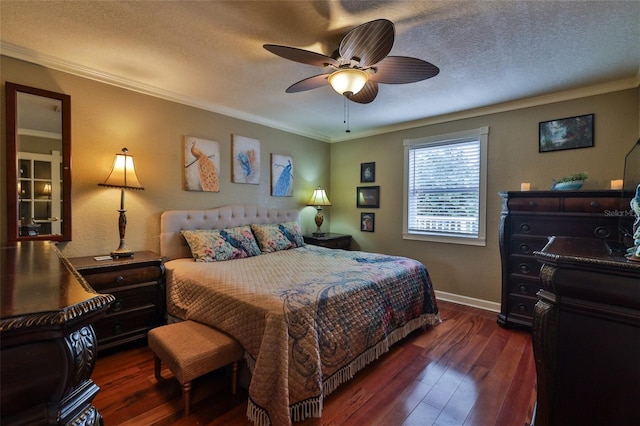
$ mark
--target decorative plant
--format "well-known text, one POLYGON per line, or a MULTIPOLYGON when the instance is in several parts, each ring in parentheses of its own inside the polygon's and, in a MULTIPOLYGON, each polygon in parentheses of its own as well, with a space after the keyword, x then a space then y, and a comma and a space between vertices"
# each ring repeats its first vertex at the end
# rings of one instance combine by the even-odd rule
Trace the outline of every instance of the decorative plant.
POLYGON ((588 176, 588 172, 580 172, 582 173, 578 173, 568 176, 564 177, 557 181, 557 183, 571 182, 576 181, 582 181, 586 180, 588 176))

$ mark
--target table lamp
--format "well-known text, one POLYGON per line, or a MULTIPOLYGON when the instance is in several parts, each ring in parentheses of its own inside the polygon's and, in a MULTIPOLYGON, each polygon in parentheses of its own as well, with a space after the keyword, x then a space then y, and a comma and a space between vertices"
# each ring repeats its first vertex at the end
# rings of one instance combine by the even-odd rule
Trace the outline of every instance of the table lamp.
POLYGON ((312 235, 316 237, 321 237, 325 235, 321 230, 321 227, 323 223, 323 219, 322 206, 330 206, 332 205, 327 196, 324 190, 319 187, 313 192, 311 199, 306 205, 313 206, 317 209, 317 213, 315 217, 315 222, 317 226, 317 230, 312 235))
POLYGON ((113 258, 129 257, 133 256, 133 252, 126 248, 125 239, 125 233, 127 220, 125 214, 126 210, 124 209, 125 189, 143 190, 144 188, 139 182, 135 172, 133 157, 127 154, 128 149, 123 147, 122 154, 116 154, 112 169, 107 178, 104 182, 98 185, 103 186, 117 188, 121 188, 121 197, 119 213, 119 230, 120 242, 119 247, 110 253, 113 258))

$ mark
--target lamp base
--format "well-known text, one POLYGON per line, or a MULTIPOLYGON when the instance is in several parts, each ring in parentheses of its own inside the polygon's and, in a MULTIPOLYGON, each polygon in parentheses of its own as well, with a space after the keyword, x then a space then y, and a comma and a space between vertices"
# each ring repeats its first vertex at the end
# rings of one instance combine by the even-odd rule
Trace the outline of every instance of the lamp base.
POLYGON ((323 232, 314 232, 313 231, 312 236, 317 237, 324 237, 325 235, 325 233, 323 232))
POLYGON ((133 257, 134 253, 134 252, 125 248, 126 249, 118 249, 114 251, 113 250, 110 254, 113 259, 116 259, 128 257, 133 257))

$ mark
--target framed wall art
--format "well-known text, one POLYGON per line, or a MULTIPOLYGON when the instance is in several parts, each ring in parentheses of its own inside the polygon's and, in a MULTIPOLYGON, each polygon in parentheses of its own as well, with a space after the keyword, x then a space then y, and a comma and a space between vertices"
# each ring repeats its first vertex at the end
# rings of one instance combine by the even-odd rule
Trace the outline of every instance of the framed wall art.
POLYGON ((291 156, 276 154, 271 154, 271 195, 279 197, 289 197, 293 195, 293 161, 291 156))
POLYGON ((185 190, 192 191, 219 192, 220 151, 218 142, 198 138, 190 136, 183 136, 184 152, 184 180, 185 190))
POLYGON ((375 182, 375 162, 370 162, 366 163, 361 163, 360 180, 360 182, 375 182))
POLYGON ((375 213, 369 212, 365 213, 361 213, 360 224, 361 222, 360 229, 363 232, 374 232, 375 228, 375 213))
POLYGON ((232 181, 235 183, 260 184, 260 144, 259 140, 237 135, 232 135, 233 155, 233 172, 232 181))
POLYGON ((356 199, 358 208, 379 208, 380 186, 369 186, 367 187, 357 187, 357 192, 356 199))
POLYGON ((594 147, 594 114, 585 115, 540 122, 539 125, 539 152, 546 152, 570 149, 590 147, 594 147))

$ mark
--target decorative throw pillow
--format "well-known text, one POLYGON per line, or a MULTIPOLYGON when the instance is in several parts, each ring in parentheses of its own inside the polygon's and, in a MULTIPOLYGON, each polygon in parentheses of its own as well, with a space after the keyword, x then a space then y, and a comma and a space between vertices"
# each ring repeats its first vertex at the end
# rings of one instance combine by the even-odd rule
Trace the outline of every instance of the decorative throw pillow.
POLYGON ((221 261, 239 258, 244 258, 257 255, 261 253, 254 236, 249 226, 241 226, 241 227, 219 230, 185 230, 181 231, 189 246, 195 260, 201 262, 206 262, 221 261))
POLYGON ((304 241, 299 227, 296 222, 285 222, 277 224, 252 224, 251 227, 257 239, 261 252, 271 252, 304 246, 304 241))

